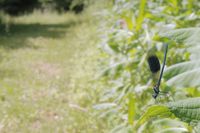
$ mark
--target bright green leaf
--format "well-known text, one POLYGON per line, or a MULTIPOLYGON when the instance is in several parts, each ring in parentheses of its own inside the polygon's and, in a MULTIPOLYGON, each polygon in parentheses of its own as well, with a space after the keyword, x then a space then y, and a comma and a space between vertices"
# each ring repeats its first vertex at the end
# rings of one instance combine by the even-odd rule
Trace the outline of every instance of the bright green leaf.
POLYGON ((150 107, 149 107, 142 117, 141 117, 137 123, 136 127, 139 127, 140 126, 150 119, 156 117, 171 117, 172 115, 172 114, 167 106, 163 105, 155 105, 150 107))
POLYGON ((128 112, 128 118, 129 124, 131 124, 132 125, 134 121, 135 111, 135 99, 133 94, 131 94, 129 95, 129 99, 128 112))

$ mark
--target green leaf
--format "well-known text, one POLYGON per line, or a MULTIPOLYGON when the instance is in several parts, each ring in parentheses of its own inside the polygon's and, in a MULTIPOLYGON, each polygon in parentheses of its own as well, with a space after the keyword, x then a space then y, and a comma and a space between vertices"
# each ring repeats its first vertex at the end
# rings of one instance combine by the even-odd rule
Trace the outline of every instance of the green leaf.
POLYGON ((163 33, 160 34, 161 37, 167 38, 174 41, 178 43, 183 43, 187 45, 188 47, 187 51, 191 53, 191 61, 188 61, 176 64, 171 66, 166 69, 165 74, 165 78, 167 78, 167 85, 171 86, 175 86, 180 88, 187 87, 196 87, 200 86, 200 63, 200 59, 199 61, 200 54, 198 50, 199 46, 198 45, 200 41, 199 34, 200 36, 200 28, 182 28, 184 29, 179 29, 173 30, 163 33))
POLYGON ((200 77, 200 60, 192 60, 194 61, 189 61, 176 64, 171 66, 167 68, 165 72, 165 76, 168 80, 167 83, 169 86, 184 87, 193 87, 200 86, 200 81, 199 83, 200 77))
POLYGON ((163 75, 167 78, 168 77, 173 77, 181 73, 182 73, 196 69, 200 68, 200 60, 196 60, 192 61, 188 61, 180 63, 178 63, 167 68, 165 72, 165 75, 163 75))
POLYGON ((142 23, 144 19, 145 14, 146 0, 141 0, 140 4, 139 13, 138 17, 136 21, 137 22, 136 27, 136 31, 139 31, 141 28, 142 23))
POLYGON ((193 126, 197 126, 199 124, 200 120, 200 97, 196 98, 189 98, 187 99, 174 102, 170 102, 165 105, 156 105, 149 108, 148 109, 145 113, 139 120, 136 126, 137 127, 141 126, 143 124, 150 119, 157 116, 162 117, 171 117, 175 116, 181 120, 181 121, 186 122, 191 125, 193 126))
POLYGON ((199 77, 200 73, 200 68, 192 70, 190 70, 186 72, 178 74, 178 75, 171 78, 167 81, 167 85, 171 86, 175 86, 179 88, 188 87, 196 87, 200 86, 200 75, 199 77))
POLYGON ((117 63, 111 65, 102 71, 98 77, 104 76, 108 76, 109 74, 110 73, 112 72, 110 71, 115 71, 115 73, 120 72, 118 71, 122 70, 123 66, 124 66, 128 63, 124 61, 121 62, 117 63))
POLYGON ((182 100, 175 102, 171 102, 167 104, 168 107, 171 112, 177 117, 183 121, 188 123, 191 124, 198 124, 198 123, 200 120, 200 99, 199 97, 197 98, 190 98, 183 100, 182 100))
POLYGON ((174 128, 169 128, 161 130, 161 131, 155 133, 181 133, 186 132, 186 133, 189 131, 185 128, 181 127, 172 127, 174 128))
POLYGON ((136 125, 136 127, 138 127, 145 123, 147 121, 151 119, 151 118, 158 117, 171 117, 172 115, 172 114, 167 106, 163 105, 155 105, 150 107, 149 107, 142 117, 140 118, 136 125))
POLYGON ((135 99, 133 94, 131 94, 129 95, 129 99, 128 112, 128 120, 129 124, 131 124, 132 125, 134 121, 135 111, 135 99))
POLYGON ((196 28, 197 27, 193 28, 185 28, 173 30, 163 33, 160 33, 160 36, 165 38, 165 37, 171 40, 175 41, 179 43, 185 43, 187 45, 198 45, 200 41, 200 36, 199 38, 200 32, 200 28, 196 28))

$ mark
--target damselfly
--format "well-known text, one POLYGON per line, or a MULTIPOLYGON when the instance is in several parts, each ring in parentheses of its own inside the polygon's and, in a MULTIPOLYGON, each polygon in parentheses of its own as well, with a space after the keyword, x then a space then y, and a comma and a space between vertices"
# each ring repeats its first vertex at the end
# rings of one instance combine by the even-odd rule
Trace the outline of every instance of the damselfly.
MULTIPOLYGON (((166 59, 168 48, 168 44, 164 44, 164 49, 165 49, 164 53, 164 57, 162 67, 160 73, 159 78, 156 84, 153 88, 153 92, 154 91, 153 95, 152 95, 154 99, 156 99, 160 92, 160 89, 159 89, 163 73, 166 61, 166 59)), ((152 73, 157 73, 160 69, 160 63, 158 57, 156 55, 152 55, 148 57, 148 62, 150 69, 152 73)))

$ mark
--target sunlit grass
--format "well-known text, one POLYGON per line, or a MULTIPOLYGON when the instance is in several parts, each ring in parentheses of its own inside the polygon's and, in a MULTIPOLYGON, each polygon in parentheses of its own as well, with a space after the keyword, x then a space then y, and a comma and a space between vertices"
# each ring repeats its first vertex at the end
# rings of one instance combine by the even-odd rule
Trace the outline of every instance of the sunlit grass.
POLYGON ((41 12, 36 11, 30 15, 26 15, 16 18, 11 18, 8 32, 5 30, 5 26, 1 24, 0 39, 0 105, 1 109, 0 116, 0 132, 7 132, 11 133, 22 132, 41 132, 54 133, 59 132, 80 133, 106 132, 105 123, 93 116, 92 111, 92 106, 98 98, 97 92, 98 88, 91 83, 95 75, 96 61, 98 53, 96 47, 98 40, 96 33, 97 24, 90 13, 86 12, 80 15, 74 15, 73 13, 61 14, 50 12, 41 13, 41 12))

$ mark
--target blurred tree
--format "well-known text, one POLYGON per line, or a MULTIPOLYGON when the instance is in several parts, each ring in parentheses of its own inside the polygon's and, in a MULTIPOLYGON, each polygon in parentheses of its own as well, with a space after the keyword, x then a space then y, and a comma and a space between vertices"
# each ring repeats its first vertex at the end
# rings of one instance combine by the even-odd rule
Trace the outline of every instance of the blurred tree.
POLYGON ((39 4, 38 0, 0 0, 0 9, 11 15, 18 15, 24 13, 31 12, 34 8, 38 6, 39 4))
POLYGON ((70 6, 73 0, 52 0, 54 1, 56 5, 56 9, 59 11, 65 11, 70 9, 70 6))
POLYGON ((90 0, 0 0, 0 10, 2 10, 6 13, 10 14, 11 15, 18 15, 31 12, 32 11, 36 8, 43 9, 49 8, 57 11, 60 12, 71 10, 75 12, 76 13, 80 13, 84 8, 87 3, 89 3, 90 0))
POLYGON ((86 6, 89 2, 89 0, 73 0, 73 1, 70 7, 75 13, 79 13, 83 11, 85 4, 86 6))
POLYGON ((73 0, 39 0, 40 6, 42 9, 49 8, 54 9, 60 12, 65 11, 66 11, 70 10, 70 6, 73 0))

